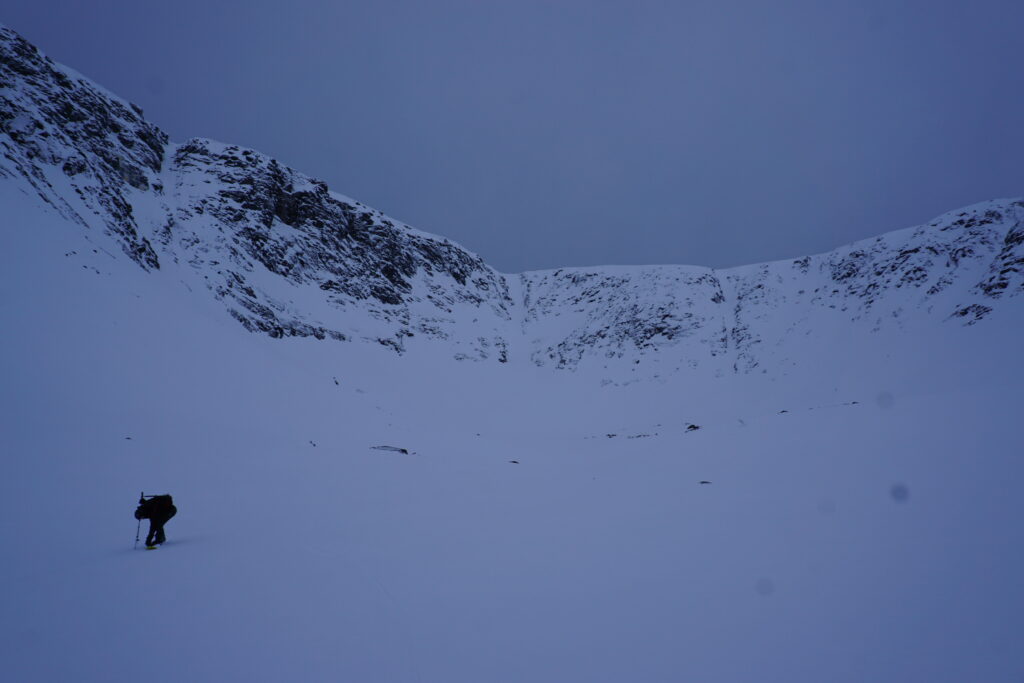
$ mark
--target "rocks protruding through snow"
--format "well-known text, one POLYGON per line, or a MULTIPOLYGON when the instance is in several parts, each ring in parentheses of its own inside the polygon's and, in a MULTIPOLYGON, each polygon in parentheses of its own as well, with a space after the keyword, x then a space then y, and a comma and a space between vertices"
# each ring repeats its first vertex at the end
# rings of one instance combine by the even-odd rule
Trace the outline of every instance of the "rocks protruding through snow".
POLYGON ((371 449, 385 451, 401 453, 406 455, 410 453, 407 449, 404 448, 386 445, 380 445, 376 446, 371 446, 371 449))

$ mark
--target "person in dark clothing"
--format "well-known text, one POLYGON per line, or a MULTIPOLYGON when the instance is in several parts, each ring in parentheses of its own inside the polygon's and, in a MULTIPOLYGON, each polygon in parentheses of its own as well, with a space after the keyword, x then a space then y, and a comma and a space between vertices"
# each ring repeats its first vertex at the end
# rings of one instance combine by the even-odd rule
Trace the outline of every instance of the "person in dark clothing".
POLYGON ((176 514, 177 510, 173 503, 172 495, 167 494, 162 495, 142 496, 135 514, 136 520, 149 519, 150 526, 146 541, 146 547, 154 547, 165 542, 166 538, 163 526, 176 514))

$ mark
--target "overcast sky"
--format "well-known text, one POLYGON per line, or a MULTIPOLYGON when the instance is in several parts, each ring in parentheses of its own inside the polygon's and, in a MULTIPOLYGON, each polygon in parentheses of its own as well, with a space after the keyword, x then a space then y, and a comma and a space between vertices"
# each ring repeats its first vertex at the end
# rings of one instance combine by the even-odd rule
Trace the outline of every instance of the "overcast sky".
POLYGON ((0 19, 50 55, 137 104, 177 142, 197 135, 252 147, 420 229, 451 237, 506 272, 574 265, 680 263, 721 267, 804 255, 922 222, 946 210, 989 198, 1024 195, 1024 2, 1011 0, 607 2, 417 2, 309 0, 195 1, 58 0, 6 6, 0 19))

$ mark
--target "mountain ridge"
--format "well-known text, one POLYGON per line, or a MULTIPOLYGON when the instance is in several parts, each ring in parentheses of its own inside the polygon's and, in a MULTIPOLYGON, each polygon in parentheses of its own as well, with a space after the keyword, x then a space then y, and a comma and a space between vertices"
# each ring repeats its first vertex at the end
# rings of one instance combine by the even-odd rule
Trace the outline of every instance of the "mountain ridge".
POLYGON ((1018 199, 987 201, 946 213, 925 225, 887 233, 812 256, 722 269, 678 265, 576 267, 502 274, 479 256, 443 237, 416 230, 256 151, 197 137, 175 144, 135 106, 48 58, 7 27, 0 27, 0 178, 36 195, 66 219, 77 223, 94 244, 114 244, 144 271, 175 268, 175 275, 207 289, 248 330, 270 335, 378 343, 402 354, 412 343, 443 343, 461 360, 527 359, 536 366, 572 369, 583 363, 603 364, 610 374, 654 376, 687 368, 736 373, 763 371, 771 352, 804 335, 824 343, 835 325, 868 333, 890 326, 980 322, 1024 289, 1024 202, 1018 199))

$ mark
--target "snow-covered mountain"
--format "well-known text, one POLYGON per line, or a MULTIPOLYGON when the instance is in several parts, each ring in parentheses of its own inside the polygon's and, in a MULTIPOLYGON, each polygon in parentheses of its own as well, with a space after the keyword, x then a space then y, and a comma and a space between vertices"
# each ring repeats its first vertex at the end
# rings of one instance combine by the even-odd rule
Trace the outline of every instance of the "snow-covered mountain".
POLYGON ((818 256, 724 270, 684 266, 571 268, 506 276, 444 238, 417 232, 254 151, 199 139, 174 144, 135 107, 39 53, 8 29, 0 33, 0 600, 0 679, 14 681, 332 681, 455 683, 565 683, 1018 681, 1024 668, 1024 608, 1020 434, 1023 204, 1015 199, 989 202, 818 256), (138 490, 173 494, 179 510, 159 551, 133 551, 138 490))
POLYGON ((66 219, 78 224, 98 250, 121 253, 146 270, 170 269, 190 287, 210 292, 245 328, 277 337, 305 336, 342 341, 372 341, 402 352, 412 343, 442 344, 457 358, 506 362, 510 356, 527 357, 538 365, 572 369, 584 362, 609 367, 609 375, 651 376, 684 367, 746 373, 782 360, 791 339, 843 327, 876 330, 886 326, 971 324, 979 322, 1024 291, 1024 201, 992 201, 948 213, 925 226, 891 233, 821 255, 726 270, 684 266, 574 268, 509 275, 498 273, 478 256, 441 237, 418 232, 256 151, 202 139, 173 143, 134 106, 48 58, 8 28, 0 30, 0 178, 44 202, 66 219))

